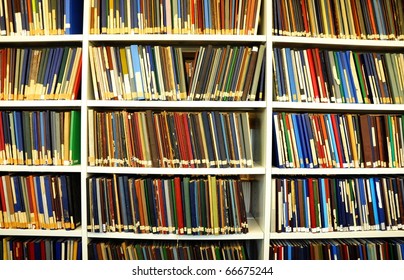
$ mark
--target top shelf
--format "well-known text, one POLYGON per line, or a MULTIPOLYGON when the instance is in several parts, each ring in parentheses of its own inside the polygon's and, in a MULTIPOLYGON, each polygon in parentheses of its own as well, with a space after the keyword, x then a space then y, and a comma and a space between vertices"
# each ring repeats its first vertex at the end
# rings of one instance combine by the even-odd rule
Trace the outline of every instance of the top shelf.
POLYGON ((290 46, 292 45, 297 47, 330 48, 351 48, 364 49, 362 48, 370 49, 391 50, 404 49, 404 41, 400 40, 370 40, 348 39, 319 38, 308 37, 286 36, 281 36, 273 35, 269 37, 268 42, 272 42, 273 46, 283 46, 287 45, 290 46))
POLYGON ((92 42, 153 42, 166 43, 166 42, 171 44, 176 42, 180 43, 183 42, 199 44, 202 42, 217 43, 253 43, 260 42, 265 43, 267 39, 266 35, 199 35, 177 34, 147 34, 143 35, 137 34, 133 35, 129 34, 123 35, 109 35, 88 35, 88 40, 92 42))

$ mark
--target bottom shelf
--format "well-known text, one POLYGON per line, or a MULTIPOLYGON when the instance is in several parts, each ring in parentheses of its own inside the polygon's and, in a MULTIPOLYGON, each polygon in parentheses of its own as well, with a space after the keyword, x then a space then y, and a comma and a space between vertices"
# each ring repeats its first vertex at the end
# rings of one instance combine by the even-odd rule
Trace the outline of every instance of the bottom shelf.
POLYGON ((243 241, 239 240, 235 241, 196 241, 192 240, 182 241, 161 241, 144 240, 140 241, 136 240, 122 240, 115 239, 111 240, 96 240, 88 244, 88 256, 90 260, 246 260, 257 259, 253 254, 257 251, 254 241, 243 241))
POLYGON ((271 240, 269 256, 271 260, 404 260, 404 238, 389 238, 385 239, 375 238, 358 238, 356 239, 329 239, 307 240, 271 240))

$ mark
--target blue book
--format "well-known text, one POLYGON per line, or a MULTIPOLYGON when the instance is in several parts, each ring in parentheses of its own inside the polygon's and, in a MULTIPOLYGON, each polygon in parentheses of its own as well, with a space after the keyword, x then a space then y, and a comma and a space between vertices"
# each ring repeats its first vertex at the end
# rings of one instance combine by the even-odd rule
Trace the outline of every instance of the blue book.
POLYGON ((348 93, 346 102, 349 103, 357 103, 357 101, 355 86, 352 79, 351 74, 352 76, 352 71, 350 67, 349 58, 349 52, 342 51, 338 53, 342 64, 342 71, 343 77, 342 82, 345 83, 346 88, 348 93))
POLYGON ((301 130, 299 127, 300 122, 298 121, 299 115, 296 113, 289 113, 292 118, 293 131, 295 136, 296 141, 296 145, 295 150, 296 148, 298 153, 299 159, 299 167, 304 168, 305 168, 306 156, 306 152, 304 148, 303 141, 301 140, 305 136, 301 135, 301 130))
POLYGON ((229 113, 230 127, 230 133, 233 140, 233 145, 232 149, 234 150, 235 158, 235 167, 240 167, 240 162, 241 160, 238 148, 237 147, 238 140, 237 139, 236 127, 233 113, 229 113))
POLYGON ((303 198, 304 206, 303 204, 304 209, 304 213, 305 217, 304 216, 305 224, 305 231, 308 231, 310 227, 309 220, 310 222, 309 211, 309 207, 308 203, 309 199, 308 182, 306 178, 304 178, 303 180, 302 178, 303 191, 303 198))
POLYGON ((346 221, 347 219, 345 211, 345 202, 346 198, 344 188, 344 179, 337 179, 337 201, 338 217, 340 218, 338 222, 338 227, 342 229, 347 227, 347 223, 346 221))
POLYGON ((63 55, 64 51, 63 47, 60 48, 56 48, 54 52, 53 57, 51 61, 51 67, 47 69, 49 69, 48 76, 46 81, 46 85, 45 85, 47 89, 46 92, 47 95, 54 94, 55 90, 55 87, 57 79, 57 74, 58 74, 63 55), (55 82, 55 85, 52 84, 55 82))
MULTIPOLYGON (((155 77, 157 75, 156 62, 154 47, 147 45, 146 48, 146 52, 149 58, 150 68, 150 73, 154 73, 155 77)), ((153 94, 158 94, 159 92, 159 88, 155 82, 157 82, 158 79, 154 79, 154 81, 151 77, 150 87, 151 91, 151 98, 153 99, 157 99, 159 98, 154 98, 153 94)))
POLYGON ((358 200, 360 205, 359 204, 360 212, 361 212, 363 217, 362 220, 363 220, 361 225, 363 230, 368 228, 365 226, 369 224, 369 222, 367 214, 367 202, 366 198, 365 179, 363 178, 357 178, 355 181, 355 183, 357 187, 357 191, 359 198, 358 200))
POLYGON ((281 50, 278 48, 274 48, 273 51, 274 60, 274 64, 273 66, 276 72, 276 78, 277 87, 277 91, 273 94, 277 96, 277 101, 286 101, 285 98, 285 89, 284 82, 285 84, 283 69, 283 64, 281 50))
POLYGON ((219 113, 221 128, 223 136, 225 156, 226 161, 228 166, 230 165, 231 161, 230 149, 236 150, 236 147, 231 147, 230 144, 230 135, 228 135, 228 130, 226 129, 227 125, 226 126, 226 121, 224 113, 219 113))
POLYGON ((128 184, 132 191, 132 195, 133 205, 131 205, 131 209, 132 207, 134 212, 134 217, 132 216, 134 228, 133 230, 135 233, 139 233, 140 215, 139 211, 139 207, 138 198, 136 194, 135 179, 129 179, 128 184))
POLYGON ((303 140, 302 143, 306 154, 306 158, 305 167, 308 168, 313 168, 314 166, 313 156, 310 141, 314 141, 313 134, 311 133, 311 139, 309 135, 309 130, 311 131, 311 126, 307 127, 307 124, 309 121, 307 113, 305 114, 300 114, 298 120, 300 123, 300 127, 302 131, 303 140))
POLYGON ((56 217, 54 213, 53 200, 52 201, 51 188, 51 179, 49 175, 45 175, 44 178, 45 189, 46 203, 48 211, 49 222, 49 226, 51 229, 55 229, 56 227, 56 217))
MULTIPOLYGON (((204 15, 204 19, 205 29, 206 29, 210 30, 212 26, 211 21, 211 16, 209 12, 205 12, 204 15)), ((203 0, 204 4, 204 11, 211 11, 210 4, 210 0, 203 0)))
MULTIPOLYGON (((61 239, 58 239, 54 241, 54 256, 53 260, 62 260, 62 256, 61 241, 62 243, 61 239)), ((96 254, 96 246, 94 246, 94 251, 96 254)), ((93 245, 95 245, 94 243, 93 245)), ((89 246, 91 246, 90 244, 89 246)))
POLYGON ((13 205, 11 206, 10 204, 10 209, 11 207, 14 209, 14 215, 17 227, 17 228, 21 228, 22 226, 20 218, 22 213, 22 206, 23 201, 22 201, 20 184, 17 176, 11 176, 10 178, 12 181, 12 189, 13 191, 12 195, 13 205))
MULTIPOLYGON (((359 99, 357 93, 361 95, 360 89, 358 87, 358 92, 355 84, 354 77, 353 75, 357 75, 355 66, 356 65, 351 65, 351 60, 353 61, 353 51, 349 50, 350 51, 344 51, 345 58, 348 71, 347 72, 348 79, 350 87, 352 91, 353 101, 355 103, 359 103, 359 99), (352 68, 351 66, 352 66, 354 67, 352 68)), ((359 83, 358 86, 359 87, 359 83)))
POLYGON ((43 87, 46 89, 47 84, 50 78, 50 75, 52 67, 54 67, 55 58, 57 57, 57 48, 49 48, 49 52, 47 60, 45 66, 44 64, 45 69, 44 70, 44 74, 42 82, 43 87))
POLYGON ((348 101, 348 91, 346 82, 345 77, 343 71, 343 67, 342 62, 340 57, 341 53, 338 51, 334 51, 331 53, 333 53, 335 64, 337 74, 340 81, 340 88, 342 103, 347 103, 348 101))
POLYGON ((130 201, 129 184, 129 180, 128 175, 122 175, 122 181, 124 189, 125 202, 126 212, 127 217, 128 231, 132 231, 132 226, 134 226, 132 223, 133 219, 131 209, 130 201))
POLYGON ((14 127, 16 144, 17 152, 18 153, 17 158, 18 165, 25 164, 24 157, 24 149, 23 132, 21 111, 13 111, 14 127))
POLYGON ((326 188, 328 188, 328 186, 326 186, 326 180, 328 180, 328 178, 319 178, 319 182, 320 186, 319 190, 320 192, 320 198, 321 214, 322 220, 321 224, 322 224, 324 230, 328 232, 329 225, 328 222, 328 214, 329 216, 327 204, 326 188))
POLYGON ((304 123, 305 121, 305 130, 307 134, 306 138, 308 142, 308 148, 311 152, 313 150, 311 146, 311 143, 313 143, 314 147, 314 155, 313 153, 309 153, 309 154, 312 158, 311 161, 313 164, 312 168, 313 167, 315 168, 319 167, 319 163, 318 160, 315 163, 314 158, 318 159, 317 154, 316 152, 317 150, 315 142, 317 140, 315 139, 313 130, 311 124, 310 117, 308 113, 304 113, 302 116, 303 120, 304 123))
POLYGON ((90 181, 92 193, 92 203, 93 201, 92 210, 93 216, 94 232, 102 232, 102 228, 100 228, 99 221, 100 223, 100 218, 98 214, 98 205, 100 202, 98 201, 97 194, 97 187, 98 189, 97 183, 97 179, 95 178, 90 178, 90 181))
POLYGON ((157 209, 156 205, 155 196, 155 192, 153 182, 153 180, 149 177, 145 179, 145 186, 146 200, 148 207, 147 206, 148 212, 148 216, 149 224, 152 228, 150 229, 152 233, 158 233, 157 229, 158 227, 158 220, 157 213, 156 209, 157 209))
MULTIPOLYGON (((64 6, 65 20, 65 34, 69 35, 72 34, 82 34, 83 32, 83 14, 84 4, 82 0, 65 0, 64 6)), ((107 10, 101 10, 101 15, 106 14, 105 11, 107 10)))
POLYGON ((290 90, 291 97, 291 101, 295 101, 294 102, 298 101, 298 94, 296 84, 299 81, 295 81, 294 77, 295 75, 295 73, 293 71, 292 53, 290 48, 284 48, 285 52, 286 59, 288 72, 287 75, 288 75, 287 79, 289 80, 290 90))
POLYGON ((374 178, 370 178, 369 180, 370 184, 371 198, 371 207, 373 207, 373 211, 375 223, 376 229, 380 229, 380 225, 378 216, 377 201, 376 188, 375 184, 375 180, 374 178))
MULTIPOLYGON (((30 83, 29 78, 30 68, 32 63, 31 58, 32 50, 29 48, 22 48, 21 50, 23 53, 22 62, 16 62, 18 63, 22 63, 23 69, 20 69, 21 73, 21 77, 20 84, 25 86, 25 89, 29 84, 30 83)), ((25 92, 20 92, 20 89, 18 89, 18 92, 22 93, 20 94, 25 94, 25 92)))
MULTIPOLYGON (((386 230, 386 218, 384 206, 384 192, 383 188, 387 187, 383 183, 382 185, 382 180, 379 178, 375 178, 375 183, 377 200, 376 200, 378 212, 378 216, 380 224, 380 230, 386 230)), ((383 181, 387 182, 390 180, 388 179, 383 179, 383 181)), ((395 181, 393 178, 393 183, 394 185, 395 181)))
POLYGON ((137 95, 137 99, 139 100, 143 100, 145 99, 144 92, 145 87, 143 84, 141 73, 140 58, 139 49, 138 45, 131 45, 130 47, 132 59, 132 65, 135 78, 135 82, 137 95))
POLYGON ((60 183, 61 195, 60 193, 62 203, 62 207, 61 207, 63 211, 62 216, 63 217, 64 229, 68 230, 71 229, 70 220, 70 216, 73 215, 70 211, 69 206, 69 200, 68 195, 69 195, 67 187, 67 183, 66 176, 69 176, 67 175, 60 175, 60 183))
POLYGON ((325 121, 327 129, 328 138, 330 142, 331 154, 332 159, 336 160, 335 161, 334 165, 336 166, 334 167, 339 167, 342 159, 340 159, 338 153, 336 143, 336 137, 338 137, 339 136, 334 134, 332 119, 331 121, 332 116, 329 114, 323 114, 325 115, 319 117, 325 117, 325 121))
POLYGON ((121 175, 117 175, 117 181, 119 193, 119 207, 122 220, 123 227, 123 231, 126 232, 130 231, 129 230, 128 223, 128 217, 126 211, 127 207, 126 206, 125 191, 125 187, 123 181, 123 176, 121 175))

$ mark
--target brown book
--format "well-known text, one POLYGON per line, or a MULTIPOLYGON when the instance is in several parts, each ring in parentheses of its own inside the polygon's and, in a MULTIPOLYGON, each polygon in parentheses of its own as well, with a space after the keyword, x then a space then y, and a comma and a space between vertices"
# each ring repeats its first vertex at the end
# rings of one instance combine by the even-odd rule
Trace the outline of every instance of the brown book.
POLYGON ((374 166, 373 165, 373 160, 372 153, 373 155, 372 146, 372 140, 370 130, 371 129, 370 122, 370 116, 366 114, 361 114, 360 116, 359 114, 360 130, 362 142, 362 148, 364 160, 365 167, 369 168, 374 166))
POLYGON ((159 155, 157 142, 157 137, 156 132, 154 128, 153 121, 153 112, 149 109, 147 110, 146 111, 146 118, 147 132, 148 140, 150 144, 152 167, 159 167, 159 155))
POLYGON ((254 78, 254 76, 258 55, 258 47, 254 46, 255 47, 252 47, 250 58, 247 70, 247 74, 245 78, 244 86, 242 92, 241 100, 245 101, 249 95, 250 93, 252 82, 254 78))

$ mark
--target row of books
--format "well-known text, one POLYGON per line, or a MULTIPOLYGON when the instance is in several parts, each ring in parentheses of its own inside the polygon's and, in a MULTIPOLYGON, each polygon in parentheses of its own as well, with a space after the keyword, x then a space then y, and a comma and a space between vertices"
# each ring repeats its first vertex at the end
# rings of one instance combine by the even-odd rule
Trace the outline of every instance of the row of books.
POLYGON ((149 110, 137 112, 119 111, 97 111, 93 109, 89 109, 88 121, 89 125, 89 166, 106 166, 151 167, 182 167, 186 168, 203 167, 219 168, 232 167, 253 167, 253 160, 252 153, 253 149, 251 137, 253 133, 250 124, 250 112, 220 112, 216 111, 208 112, 178 112, 156 111, 149 110))
POLYGON ((74 165, 80 163, 80 111, 75 110, 67 111, 57 111, 46 110, 42 111, 0 111, 0 164, 7 165, 74 165))
POLYGON ((0 48, 0 100, 45 100, 49 99, 54 100, 60 99, 65 100, 78 99, 80 91, 82 60, 82 47, 56 47, 52 48, 0 48))
POLYGON ((228 100, 232 101, 245 100, 255 101, 263 99, 265 63, 264 64, 265 45, 255 46, 202 46, 198 48, 192 47, 155 46, 131 45, 129 46, 90 46, 89 53, 91 72, 95 99, 108 100, 112 99, 127 100, 228 100))
POLYGON ((283 168, 293 167, 308 168, 399 168, 404 166, 404 157, 403 150, 404 138, 403 115, 377 114, 328 114, 306 113, 277 113, 273 113, 274 121, 274 165, 283 168))
POLYGON ((5 36, 44 35, 82 34, 83 18, 83 1, 75 0, 34 0, 22 1, 0 0, 0 35, 5 36))
POLYGON ((93 34, 205 34, 224 34, 251 35, 257 34, 261 8, 261 0, 256 0, 252 1, 240 0, 232 1, 228 0, 217 2, 213 2, 209 0, 149 1, 144 0, 132 1, 116 0, 118 1, 96 0, 91 2, 90 11, 90 33, 93 34))
POLYGON ((0 260, 82 260, 82 246, 81 239, 75 238, 67 239, 69 238, 42 238, 34 237, 36 238, 20 237, 2 237, 0 240, 0 260))
POLYGON ((192 235, 248 233, 247 211, 244 201, 249 198, 251 182, 230 178, 218 178, 211 176, 196 178, 184 177, 162 178, 137 178, 126 175, 114 175, 110 177, 92 177, 88 179, 88 231, 95 232, 121 232, 175 234, 183 234, 192 235))
POLYGON ((249 255, 245 243, 240 241, 204 242, 195 242, 189 241, 179 242, 161 241, 163 242, 147 241, 138 242, 132 241, 117 241, 113 240, 105 241, 93 241, 88 244, 88 254, 90 260, 250 260, 249 255))
POLYGON ((273 179, 274 207, 276 211, 276 218, 272 229, 278 232, 316 232, 349 231, 388 230, 404 230, 404 219, 402 215, 404 208, 404 177, 374 177, 342 178, 279 178, 273 179))
POLYGON ((301 102, 346 103, 386 104, 393 103, 400 104, 404 103, 404 78, 399 74, 404 65, 404 55, 399 53, 369 53, 357 51, 342 51, 314 49, 274 48, 273 52, 274 100, 278 101, 301 102))
POLYGON ((2 175, 0 178, 0 228, 11 229, 64 229, 69 230, 74 229, 81 223, 80 218, 80 192, 79 183, 76 177, 69 175, 2 175))
POLYGON ((402 0, 387 0, 375 1, 357 0, 353 1, 349 0, 330 0, 324 1, 302 0, 293 0, 289 1, 281 0, 273 0, 273 34, 277 35, 292 36, 322 37, 329 38, 357 39, 390 40, 400 40, 404 39, 404 6, 402 0))
POLYGON ((271 240, 270 249, 270 259, 273 260, 404 260, 404 240, 400 238, 393 238, 391 239, 340 239, 318 240, 271 240))

